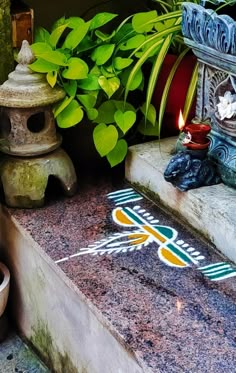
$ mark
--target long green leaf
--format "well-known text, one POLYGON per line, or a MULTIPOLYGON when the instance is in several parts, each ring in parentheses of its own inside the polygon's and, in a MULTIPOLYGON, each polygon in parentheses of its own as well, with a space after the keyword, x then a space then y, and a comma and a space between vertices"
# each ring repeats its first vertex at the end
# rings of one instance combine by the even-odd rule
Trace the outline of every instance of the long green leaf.
MULTIPOLYGON (((134 66, 131 72, 128 80, 126 85, 124 99, 126 102, 132 81, 134 78, 137 72, 142 66, 144 63, 149 57, 152 51, 160 45, 165 43, 164 38, 159 39, 157 36, 154 38, 158 40, 146 50, 142 56, 137 62, 134 66)), ((169 28, 169 29, 159 33, 163 36, 169 35, 170 33, 171 37, 167 36, 168 40, 170 39, 170 42, 168 42, 168 46, 166 49, 166 53, 168 49, 171 41, 171 38, 174 32, 178 31, 182 28, 181 27, 180 25, 176 25, 169 28), (170 32, 171 29, 171 34, 170 32)), ((157 61, 159 61, 159 56, 161 52, 161 49, 157 57, 157 61)), ((162 64, 162 61, 160 56, 160 61, 162 64)), ((161 48, 162 49, 163 48, 163 44, 161 48)), ((155 83, 157 78, 156 76, 155 83)))
POLYGON ((172 35, 169 35, 165 40, 159 52, 156 60, 154 64, 149 78, 146 96, 146 115, 147 115, 152 98, 157 79, 161 69, 163 62, 164 59, 167 53, 172 40, 172 35))
POLYGON ((182 10, 177 10, 172 12, 171 12, 161 15, 159 15, 155 18, 151 20, 145 22, 145 25, 158 23, 160 22, 164 22, 165 20, 169 20, 173 18, 177 18, 182 16, 182 10))
POLYGON ((116 32, 117 34, 119 30, 120 32, 120 30, 124 25, 125 24, 134 16, 132 15, 129 16, 122 21, 119 25, 116 30, 116 32))
POLYGON ((186 48, 178 57, 171 69, 171 70, 166 81, 165 87, 164 87, 162 95, 161 100, 159 107, 158 125, 159 137, 160 135, 160 134, 162 123, 163 118, 165 111, 167 100, 170 88, 176 71, 184 57, 189 50, 189 48, 186 48))
MULTIPOLYGON (((163 61, 168 51, 174 36, 174 33, 170 33, 165 40, 159 52, 155 62, 152 68, 152 70, 149 78, 147 90, 146 95, 146 115, 147 115, 152 98, 156 83, 159 74, 163 63, 163 61)), ((179 24, 179 19, 175 22, 179 24)), ((179 25, 175 26, 172 27, 179 27, 179 25)))
MULTIPOLYGON (((162 44, 164 40, 164 36, 168 35, 170 33, 170 29, 172 33, 180 30, 181 26, 180 25, 176 25, 171 27, 155 36, 148 40, 148 42, 153 41, 155 41, 154 44, 149 47, 144 53, 134 66, 130 73, 130 75, 126 85, 124 99, 126 101, 132 82, 135 76, 138 71, 146 61, 154 50, 160 45, 162 44), (162 35, 161 39, 159 35, 162 35)), ((146 42, 143 42, 141 46, 134 51, 130 56, 131 57, 134 53, 140 49, 140 47, 146 44, 146 42)))
POLYGON ((159 40, 149 48, 137 62, 134 66, 130 73, 128 80, 126 84, 124 98, 125 102, 127 99, 128 93, 129 93, 132 82, 133 81, 136 74, 141 68, 145 61, 149 58, 150 54, 150 52, 156 48, 157 48, 157 46, 163 43, 163 40, 159 40))
POLYGON ((184 108, 183 113, 183 118, 186 120, 188 116, 194 100, 196 92, 198 79, 198 63, 196 63, 196 64, 193 71, 190 83, 189 82, 188 90, 186 96, 184 108))
MULTIPOLYGON (((134 55, 147 44, 151 42, 155 42, 164 38, 170 34, 179 31, 181 31, 181 24, 180 26, 181 19, 178 18, 176 21, 175 25, 167 28, 164 30, 158 33, 156 33, 152 36, 146 39, 143 43, 139 45, 139 47, 134 50, 130 55, 129 58, 132 58, 133 54, 134 55)), ((148 52, 148 49, 147 50, 148 52)))
POLYGON ((168 10, 171 11, 172 9, 171 3, 170 5, 169 3, 164 1, 158 0, 158 3, 161 7, 162 5, 162 7, 167 14, 168 10))
MULTIPOLYGON (((137 52, 141 49, 148 43, 157 39, 159 39, 163 37, 169 33, 169 32, 173 32, 173 30, 169 30, 169 28, 167 28, 163 31, 158 33, 158 35, 155 31, 154 35, 149 36, 149 37, 134 50, 129 57, 130 58, 137 52)), ((166 19, 177 18, 175 25, 182 22, 181 21, 182 17, 181 16, 181 11, 177 11, 175 12, 171 12, 173 13, 166 15, 156 17, 156 21, 161 22, 165 21, 166 19)), ((136 34, 133 29, 128 35, 126 33, 125 37, 120 40, 116 48, 115 55, 119 49, 119 47, 125 40, 127 41, 129 37, 136 35, 136 34)), ((181 25, 178 30, 175 31, 180 31, 181 29, 181 25)))

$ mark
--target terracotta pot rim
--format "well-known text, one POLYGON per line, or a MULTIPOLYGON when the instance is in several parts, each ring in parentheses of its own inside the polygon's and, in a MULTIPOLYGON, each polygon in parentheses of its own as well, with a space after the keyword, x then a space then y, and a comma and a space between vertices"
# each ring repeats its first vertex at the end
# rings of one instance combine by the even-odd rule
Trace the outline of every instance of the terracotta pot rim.
POLYGON ((205 139, 207 140, 203 143, 191 143, 183 144, 185 147, 191 150, 202 150, 207 149, 210 143, 210 140, 209 139, 205 139))
POLYGON ((195 133, 197 134, 199 132, 209 133, 211 129, 211 126, 207 124, 199 123, 197 124, 189 124, 185 125, 184 130, 185 131, 183 132, 188 131, 194 135, 195 133))
POLYGON ((7 267, 1 262, 0 263, 0 272, 3 276, 3 280, 0 284, 0 293, 9 285, 10 279, 10 273, 7 267))

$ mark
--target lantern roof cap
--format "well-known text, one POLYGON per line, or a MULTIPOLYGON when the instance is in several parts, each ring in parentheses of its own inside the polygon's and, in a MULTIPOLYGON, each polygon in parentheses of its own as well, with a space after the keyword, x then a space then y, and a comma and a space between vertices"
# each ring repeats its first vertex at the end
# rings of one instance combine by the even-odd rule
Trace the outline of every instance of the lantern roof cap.
POLYGON ((65 93, 61 88, 57 87, 52 88, 45 79, 45 75, 40 73, 36 73, 31 70, 28 65, 32 63, 35 59, 35 57, 28 41, 24 40, 17 59, 18 63, 14 71, 8 75, 8 80, 3 83, 0 87, 0 106, 20 108, 26 108, 50 105, 59 101, 65 97, 65 93))

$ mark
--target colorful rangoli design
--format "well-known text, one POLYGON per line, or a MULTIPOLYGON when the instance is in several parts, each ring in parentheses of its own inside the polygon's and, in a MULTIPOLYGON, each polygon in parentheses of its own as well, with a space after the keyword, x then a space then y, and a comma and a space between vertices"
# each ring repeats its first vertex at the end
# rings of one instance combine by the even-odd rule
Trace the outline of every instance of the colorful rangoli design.
MULTIPOLYGON (((216 263, 204 266, 199 266, 199 262, 205 259, 203 255, 181 239, 178 239, 178 232, 172 227, 160 225, 158 220, 154 218, 151 214, 141 207, 137 205, 131 208, 127 206, 123 207, 116 207, 112 212, 113 221, 118 225, 128 229, 122 232, 112 234, 110 237, 103 239, 90 245, 86 248, 82 248, 79 252, 65 258, 56 261, 56 263, 60 263, 75 257, 87 254, 95 255, 114 254, 130 252, 136 250, 140 250, 148 246, 151 242, 155 242, 158 247, 158 253, 159 259, 167 265, 174 267, 183 268, 194 265, 200 270, 205 277, 212 281, 217 281, 236 276, 236 268, 233 268, 230 263, 222 262, 216 263)), ((113 200, 116 205, 126 204, 130 202, 141 200, 143 197, 131 188, 115 191, 108 194, 108 198, 113 200)))

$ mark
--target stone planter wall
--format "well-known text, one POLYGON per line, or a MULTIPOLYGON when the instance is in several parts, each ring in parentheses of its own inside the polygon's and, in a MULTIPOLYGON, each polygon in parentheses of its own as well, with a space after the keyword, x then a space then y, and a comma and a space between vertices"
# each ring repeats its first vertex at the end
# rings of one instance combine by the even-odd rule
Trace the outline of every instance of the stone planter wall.
POLYGON ((14 64, 13 55, 11 37, 11 29, 10 6, 10 0, 0 0, 0 51, 1 55, 0 64, 0 84, 2 84, 7 78, 8 73, 13 70, 13 62, 14 64))

